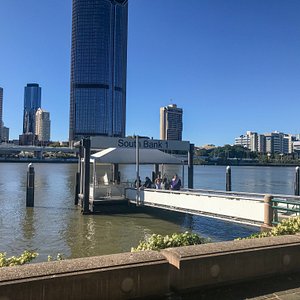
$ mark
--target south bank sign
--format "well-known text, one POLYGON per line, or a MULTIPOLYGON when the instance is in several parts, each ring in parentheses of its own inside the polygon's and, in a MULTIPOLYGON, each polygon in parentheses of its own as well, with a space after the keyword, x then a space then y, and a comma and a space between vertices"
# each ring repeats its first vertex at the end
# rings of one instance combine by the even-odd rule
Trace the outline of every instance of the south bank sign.
MULTIPOLYGON (((171 150, 169 151, 178 150, 189 151, 190 143, 187 141, 159 140, 143 138, 139 138, 139 148, 151 149, 166 150, 171 150)), ((111 147, 120 148, 136 148, 136 138, 125 138, 111 137, 95 136, 91 138, 91 144, 92 148, 103 149, 111 147)))
MULTIPOLYGON (((157 149, 164 150, 169 149, 169 145, 168 141, 160 141, 148 139, 144 139, 146 140, 139 140, 138 144, 140 148, 153 149, 157 149)), ((136 144, 137 145, 135 140, 131 140, 121 139, 121 137, 118 141, 118 147, 121 148, 136 148, 136 144)))

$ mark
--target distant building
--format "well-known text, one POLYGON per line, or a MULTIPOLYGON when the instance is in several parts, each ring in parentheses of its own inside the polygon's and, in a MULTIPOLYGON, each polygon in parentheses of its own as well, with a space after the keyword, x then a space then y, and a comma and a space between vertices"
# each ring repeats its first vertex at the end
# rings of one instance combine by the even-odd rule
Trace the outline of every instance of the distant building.
POLYGON ((299 155, 300 151, 300 140, 296 141, 294 141, 293 144, 293 151, 294 153, 298 153, 299 155))
POLYGON ((263 134, 258 134, 257 141, 258 141, 257 145, 258 143, 258 149, 256 150, 260 153, 266 153, 266 136, 263 134))
POLYGON ((1 142, 3 138, 2 135, 3 131, 2 133, 3 119, 3 114, 2 116, 3 112, 3 89, 4 88, 0 87, 0 142, 1 142))
POLYGON ((47 112, 39 108, 36 113, 35 120, 35 133, 37 136, 37 140, 41 142, 46 142, 50 141, 50 116, 49 112, 47 112))
POLYGON ((235 138, 235 145, 240 145, 252 151, 262 153, 277 153, 287 154, 293 152, 293 143, 297 138, 293 135, 284 133, 276 131, 269 133, 261 134, 257 134, 256 132, 246 131, 246 135, 242 135, 239 137, 235 138))
POLYGON ((289 151, 288 141, 285 137, 285 134, 280 132, 275 131, 275 132, 265 134, 266 140, 266 152, 269 153, 281 153, 285 154, 290 152, 289 151))
POLYGON ((258 151, 258 136, 256 132, 247 131, 246 134, 247 135, 242 135, 236 138, 235 139, 235 145, 239 145, 252 151, 258 151))
POLYGON ((37 136, 34 134, 30 132, 31 133, 25 133, 21 135, 19 135, 19 145, 36 145, 37 141, 37 136))
POLYGON ((182 141, 183 121, 183 112, 182 108, 178 108, 176 104, 173 104, 163 107, 160 108, 160 139, 163 140, 175 140, 182 141))
POLYGON ((77 140, 84 136, 95 136, 99 135, 121 137, 125 137, 126 98, 127 43, 128 0, 73 0, 72 21, 71 77, 70 114, 69 141, 77 140))
POLYGON ((36 112, 41 106, 41 88, 38 84, 34 83, 30 83, 25 87, 24 94, 24 103, 23 124, 23 134, 35 134, 35 116, 36 112))
POLYGON ((296 140, 296 136, 294 135, 289 134, 285 134, 284 139, 284 144, 285 146, 283 147, 287 147, 287 153, 291 154, 292 153, 294 152, 293 145, 293 144, 296 140))
POLYGON ((2 123, 2 135, 1 135, 2 137, 2 141, 5 142, 9 142, 9 128, 4 126, 3 121, 2 123))
POLYGON ((212 144, 205 144, 207 145, 199 146, 195 146, 195 149, 200 149, 198 150, 202 149, 209 150, 216 148, 216 146, 212 144))

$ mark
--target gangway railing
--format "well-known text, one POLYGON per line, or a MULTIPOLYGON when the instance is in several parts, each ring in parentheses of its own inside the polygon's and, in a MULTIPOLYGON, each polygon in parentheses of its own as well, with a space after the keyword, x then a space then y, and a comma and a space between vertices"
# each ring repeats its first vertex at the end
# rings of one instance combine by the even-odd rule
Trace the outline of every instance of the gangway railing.
POLYGON ((272 199, 273 218, 272 223, 273 225, 277 225, 283 218, 295 216, 299 216, 300 214, 300 197, 298 196, 290 196, 292 197, 285 196, 284 198, 278 197, 272 199))
POLYGON ((131 182, 121 182, 118 184, 110 182, 108 184, 98 183, 94 184, 90 184, 90 200, 94 200, 93 201, 101 199, 108 199, 116 197, 125 197, 125 189, 133 186, 131 182))

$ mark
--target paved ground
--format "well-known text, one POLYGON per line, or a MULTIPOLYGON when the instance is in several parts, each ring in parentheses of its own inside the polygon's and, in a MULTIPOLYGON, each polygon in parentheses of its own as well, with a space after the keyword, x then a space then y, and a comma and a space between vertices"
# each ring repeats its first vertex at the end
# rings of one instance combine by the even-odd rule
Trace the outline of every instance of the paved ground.
POLYGON ((297 274, 285 275, 269 278, 228 286, 211 289, 205 289, 192 293, 178 295, 168 298, 174 300, 224 300, 238 300, 242 299, 261 300, 266 299, 271 300, 300 300, 300 273, 297 274))

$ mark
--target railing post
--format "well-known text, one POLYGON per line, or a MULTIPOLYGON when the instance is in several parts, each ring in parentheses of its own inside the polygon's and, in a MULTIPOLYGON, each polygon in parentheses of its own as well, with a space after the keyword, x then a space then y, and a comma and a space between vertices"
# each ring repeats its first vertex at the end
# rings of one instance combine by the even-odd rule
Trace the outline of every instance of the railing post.
POLYGON ((299 189, 300 181, 300 169, 298 165, 295 169, 295 174, 294 189, 294 193, 297 197, 298 196, 300 195, 300 187, 299 189))
POLYGON ((272 226, 273 217, 273 213, 272 202, 273 196, 269 194, 268 194, 264 196, 264 223, 261 229, 264 231, 269 230, 272 226))
POLYGON ((232 167, 228 166, 226 168, 226 191, 231 191, 231 168, 232 167))
POLYGON ((26 207, 34 207, 34 187, 35 175, 34 168, 32 163, 31 162, 28 166, 27 177, 26 198, 26 207))

